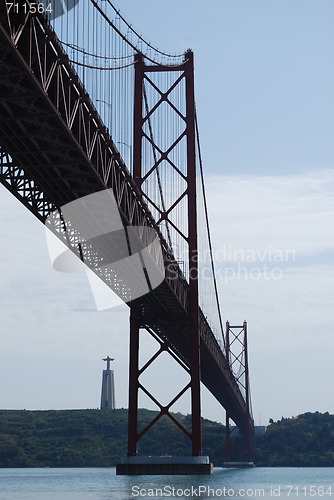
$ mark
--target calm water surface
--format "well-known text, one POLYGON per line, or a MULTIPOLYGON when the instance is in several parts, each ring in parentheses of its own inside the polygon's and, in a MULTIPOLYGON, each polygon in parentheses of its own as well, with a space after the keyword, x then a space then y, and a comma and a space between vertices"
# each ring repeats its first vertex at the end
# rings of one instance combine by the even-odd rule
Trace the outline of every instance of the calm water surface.
POLYGON ((70 500, 131 500, 135 498, 178 498, 194 500, 198 498, 204 499, 219 498, 262 498, 269 499, 290 498, 294 500, 299 499, 313 499, 334 500, 334 468, 258 468, 242 470, 215 468, 213 476, 116 476, 115 468, 51 469, 0 469, 0 500, 51 500, 55 499, 70 500))

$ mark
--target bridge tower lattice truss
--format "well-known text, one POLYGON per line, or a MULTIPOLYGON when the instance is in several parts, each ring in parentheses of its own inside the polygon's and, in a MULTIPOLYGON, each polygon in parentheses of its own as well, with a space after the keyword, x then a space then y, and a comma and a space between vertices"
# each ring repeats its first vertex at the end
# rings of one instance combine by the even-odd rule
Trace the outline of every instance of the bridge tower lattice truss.
POLYGON ((138 449, 138 441, 163 415, 167 415, 192 441, 192 455, 197 456, 202 455, 202 442, 200 388, 200 337, 199 320, 197 222, 196 188, 195 109, 193 55, 189 50, 185 55, 183 64, 176 66, 146 65, 142 54, 136 54, 135 71, 134 131, 133 176, 145 200, 158 211, 158 225, 166 226, 168 240, 170 235, 169 227, 178 233, 187 246, 187 257, 189 282, 188 323, 185 327, 189 330, 190 368, 168 348, 168 342, 164 342, 142 323, 137 314, 131 308, 130 319, 130 353, 129 400, 128 456, 136 456, 138 449), (161 353, 166 351, 190 374, 190 381, 168 405, 164 406, 140 383, 139 378, 143 372, 161 353), (184 182, 184 190, 168 201, 167 207, 163 198, 160 208, 145 188, 147 179, 157 176, 159 182, 160 170, 164 161, 184 182), (156 141, 152 131, 151 120, 153 113, 163 106, 171 106, 183 124, 177 137, 173 137, 172 143, 163 151, 160 144, 156 141), (139 388, 159 407, 160 412, 142 432, 138 433, 138 392, 139 388), (169 409, 189 388, 191 392, 192 429, 191 433, 170 414, 169 409), (160 350, 139 370, 139 327, 144 327, 160 344, 160 350), (174 209, 181 206, 186 199, 187 227, 178 227, 171 214, 174 209), (177 165, 173 156, 173 151, 185 137, 186 143, 186 165, 177 165), (157 81, 151 75, 167 72, 176 74, 175 79, 170 83, 169 88, 159 89, 157 81), (177 109, 170 96, 178 87, 185 95, 185 111, 177 109), (149 169, 143 162, 143 146, 144 142, 152 148, 152 162, 149 169), (157 102, 150 108, 148 104, 146 86, 152 86, 159 95, 157 102))
MULTIPOLYGON (((244 438, 246 442, 246 456, 247 462, 252 462, 252 448, 253 430, 251 427, 252 417, 249 376, 248 359, 247 330, 247 323, 245 320, 241 326, 234 325, 233 327, 227 320, 226 325, 226 354, 230 368, 234 376, 245 399, 247 411, 247 429, 244 438)), ((230 416, 227 410, 226 413, 226 453, 225 460, 227 464, 231 459, 231 438, 230 416)), ((240 446, 239 455, 241 455, 242 451, 240 446)))

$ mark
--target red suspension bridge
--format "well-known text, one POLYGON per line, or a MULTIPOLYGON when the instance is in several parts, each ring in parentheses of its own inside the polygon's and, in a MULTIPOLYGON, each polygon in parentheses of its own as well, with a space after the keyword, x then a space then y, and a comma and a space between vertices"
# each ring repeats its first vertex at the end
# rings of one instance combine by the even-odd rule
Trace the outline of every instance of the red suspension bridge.
MULTIPOLYGON (((128 458, 119 468, 119 472, 129 472, 138 454, 138 440, 163 416, 168 416, 191 440, 193 457, 202 457, 200 384, 201 380, 227 412, 227 445, 229 441, 229 419, 233 420, 245 438, 244 461, 251 462, 254 426, 251 409, 247 353, 247 325, 223 327, 215 276, 195 103, 193 54, 170 55, 156 49, 132 28, 109 1, 81 0, 63 14, 60 1, 38 3, 22 0, 11 3, 0 1, 0 182, 45 225, 53 217, 55 234, 130 306, 130 342, 128 458), (146 265, 141 266, 148 290, 139 296, 133 293, 133 278, 125 268, 120 276, 112 262, 106 272, 105 259, 116 240, 111 233, 102 239, 88 238, 63 217, 64 207, 104 190, 111 190, 124 228, 147 228, 158 236, 162 259, 162 278, 157 286, 152 286, 146 265), (166 351, 189 375, 189 382, 167 406, 162 405, 141 382, 140 375, 166 351), (158 416, 145 428, 139 431, 137 419, 139 390, 144 392, 159 408, 158 416), (188 391, 191 395, 192 429, 186 429, 170 412, 170 407, 188 391), (146 329, 161 346, 145 366, 139 367, 140 329, 146 329)), ((204 470, 201 460, 191 461, 181 469, 185 471, 204 470)), ((136 238, 143 249, 150 244, 144 231, 139 231, 136 238)), ((153 465, 136 462, 142 472, 148 472, 153 465)), ((157 265, 153 250, 148 250, 151 266, 157 265)), ((90 224, 99 226, 102 222, 91 216, 90 224)), ((176 471, 171 464, 167 471, 176 471)))

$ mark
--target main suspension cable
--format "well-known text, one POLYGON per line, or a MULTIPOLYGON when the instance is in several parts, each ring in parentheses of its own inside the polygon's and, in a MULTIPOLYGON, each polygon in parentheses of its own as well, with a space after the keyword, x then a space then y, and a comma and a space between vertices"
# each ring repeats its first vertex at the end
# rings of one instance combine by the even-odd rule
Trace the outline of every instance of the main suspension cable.
POLYGON ((133 58, 133 54, 128 55, 124 56, 116 56, 118 57, 112 56, 107 56, 99 55, 89 52, 75 44, 72 44, 61 41, 61 44, 66 46, 72 49, 85 55, 90 56, 96 59, 101 59, 110 61, 111 60, 115 61, 118 60, 122 60, 126 59, 133 58))
POLYGON ((179 58, 183 56, 183 54, 170 54, 160 50, 153 46, 148 42, 133 28, 131 24, 128 23, 124 17, 120 14, 120 10, 117 10, 116 8, 110 0, 107 0, 107 2, 115 12, 121 20, 125 23, 128 28, 138 39, 155 52, 158 53, 163 56, 170 58, 179 58))
POLYGON ((132 61, 132 62, 125 65, 114 67, 105 67, 89 65, 89 64, 69 59, 69 61, 73 64, 86 68, 91 69, 102 71, 110 71, 122 69, 127 68, 134 65, 136 62, 137 61, 132 61))

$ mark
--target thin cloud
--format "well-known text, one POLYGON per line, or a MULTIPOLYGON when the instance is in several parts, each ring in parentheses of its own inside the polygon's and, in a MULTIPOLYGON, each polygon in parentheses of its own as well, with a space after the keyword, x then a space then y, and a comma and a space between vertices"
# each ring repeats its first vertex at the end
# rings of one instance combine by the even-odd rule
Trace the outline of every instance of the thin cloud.
POLYGON ((292 250, 301 256, 313 256, 321 252, 329 251, 334 249, 334 234, 331 228, 334 220, 334 171, 324 171, 320 173, 304 175, 254 177, 246 176, 208 176, 206 184, 208 199, 211 227, 216 251, 229 245, 235 249, 255 249, 262 250, 270 248, 280 250, 292 250))

